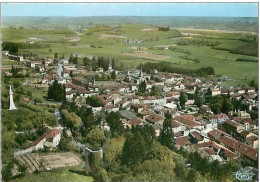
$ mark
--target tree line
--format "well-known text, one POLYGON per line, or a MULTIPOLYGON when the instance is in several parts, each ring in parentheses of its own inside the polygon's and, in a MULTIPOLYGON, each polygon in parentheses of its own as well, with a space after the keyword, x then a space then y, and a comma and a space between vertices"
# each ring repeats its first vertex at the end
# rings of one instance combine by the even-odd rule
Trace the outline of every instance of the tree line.
POLYGON ((184 74, 190 76, 194 76, 205 77, 211 75, 215 75, 215 71, 214 68, 210 67, 204 67, 197 69, 180 68, 174 67, 171 63, 167 62, 155 63, 147 62, 149 63, 146 63, 137 67, 137 69, 140 69, 142 66, 143 71, 148 72, 146 73, 151 73, 153 69, 157 69, 160 72, 166 72, 173 73, 184 74))
POLYGON ((116 65, 115 60, 114 58, 110 59, 111 58, 106 58, 102 56, 95 57, 95 56, 91 59, 87 57, 84 57, 83 59, 83 63, 87 68, 91 68, 92 71, 97 71, 99 67, 100 68, 103 68, 104 71, 107 71, 109 68, 109 64, 111 64, 112 69, 115 69, 116 65))
POLYGON ((9 51, 10 54, 18 54, 20 48, 21 49, 33 49, 46 48, 50 48, 50 45, 49 44, 37 43, 37 42, 33 44, 21 42, 20 43, 8 42, 3 42, 2 44, 4 52, 5 51, 9 51))

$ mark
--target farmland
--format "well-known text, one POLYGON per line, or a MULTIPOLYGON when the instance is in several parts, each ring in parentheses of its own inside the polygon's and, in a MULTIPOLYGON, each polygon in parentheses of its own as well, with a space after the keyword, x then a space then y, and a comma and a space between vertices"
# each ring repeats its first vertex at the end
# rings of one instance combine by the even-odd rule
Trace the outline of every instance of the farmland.
POLYGON ((3 42, 9 41, 14 42, 25 42, 34 38, 38 44, 46 44, 50 47, 43 48, 19 49, 20 53, 33 53, 39 56, 53 58, 55 52, 64 56, 68 59, 71 54, 77 54, 81 60, 85 56, 91 57, 96 56, 101 56, 110 58, 114 58, 117 62, 121 69, 131 68, 147 62, 156 62, 165 61, 173 63, 177 67, 197 69, 197 68, 210 66, 214 67, 216 74, 230 77, 234 79, 239 83, 245 84, 252 79, 258 80, 258 46, 258 34, 242 31, 223 31, 196 29, 171 29, 168 31, 159 31, 158 27, 139 24, 128 24, 117 26, 99 26, 85 29, 80 33, 66 29, 47 30, 2 28, 3 38, 3 42))

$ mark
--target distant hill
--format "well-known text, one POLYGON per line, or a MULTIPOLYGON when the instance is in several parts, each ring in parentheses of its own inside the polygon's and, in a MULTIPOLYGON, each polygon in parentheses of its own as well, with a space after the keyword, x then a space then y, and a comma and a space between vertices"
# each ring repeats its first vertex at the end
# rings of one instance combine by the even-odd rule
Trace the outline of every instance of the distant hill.
POLYGON ((71 29, 78 30, 91 27, 98 25, 110 25, 133 24, 143 24, 159 26, 169 26, 173 28, 190 28, 207 29, 230 30, 258 32, 258 17, 163 17, 159 16, 155 17, 147 16, 142 17, 140 16, 115 16, 95 17, 97 16, 89 17, 10 17, 2 17, 2 27, 13 27, 17 28, 21 27, 28 28, 32 27, 35 28, 48 29, 67 28, 71 29))

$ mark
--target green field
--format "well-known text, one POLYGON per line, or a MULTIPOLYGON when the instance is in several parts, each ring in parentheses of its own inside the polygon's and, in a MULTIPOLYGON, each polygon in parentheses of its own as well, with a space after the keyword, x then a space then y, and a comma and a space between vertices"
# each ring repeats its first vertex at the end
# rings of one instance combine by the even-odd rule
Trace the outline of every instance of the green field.
MULTIPOLYGON (((101 56, 115 59, 122 68, 130 68, 138 66, 140 63, 153 62, 161 62, 152 60, 139 58, 123 54, 123 52, 133 52, 133 47, 145 47, 144 51, 159 54, 170 56, 170 58, 163 60, 168 62, 175 63, 177 67, 189 68, 194 69, 202 67, 211 66, 215 69, 216 74, 219 74, 233 78, 239 83, 247 84, 252 79, 258 80, 258 62, 251 62, 235 61, 239 58, 254 60, 258 60, 258 57, 244 55, 251 51, 258 51, 257 43, 258 39, 257 35, 246 33, 221 33, 213 31, 193 30, 147 31, 141 31, 145 28, 157 28, 152 26, 133 24, 119 26, 103 26, 95 27, 83 30, 82 34, 69 30, 32 30, 2 28, 3 41, 25 42, 32 37, 41 39, 39 43, 49 44, 50 48, 30 49, 20 49, 21 52, 35 53, 42 57, 49 57, 53 58, 55 52, 68 58, 72 53, 76 54, 81 58, 87 56, 91 57, 96 56, 101 56), (189 54, 178 51, 154 49, 154 46, 177 44, 185 39, 181 33, 191 33, 192 36, 187 40, 195 42, 187 45, 180 45, 174 46, 178 49, 191 52, 189 54), (196 45, 198 41, 218 42, 218 45, 214 47, 206 45, 196 45), (144 40, 144 42, 128 44, 124 43, 125 39, 136 40, 144 40), (128 38, 116 37, 101 38, 104 33, 113 36, 124 36, 128 38), (241 54, 233 54, 229 50, 238 50, 242 51, 241 54), (81 40, 73 42, 67 42, 75 37, 81 40), (199 59, 199 63, 196 63, 190 59, 199 59), (198 34, 193 36, 192 32, 198 34)), ((3 65, 8 64, 4 60, 3 65)))
POLYGON ((36 173, 27 175, 10 181, 11 182, 55 182, 70 182, 74 181, 81 182, 92 182, 95 180, 90 176, 85 175, 84 169, 81 167, 84 165, 83 163, 79 165, 71 168, 67 168, 56 170, 45 172, 36 173))

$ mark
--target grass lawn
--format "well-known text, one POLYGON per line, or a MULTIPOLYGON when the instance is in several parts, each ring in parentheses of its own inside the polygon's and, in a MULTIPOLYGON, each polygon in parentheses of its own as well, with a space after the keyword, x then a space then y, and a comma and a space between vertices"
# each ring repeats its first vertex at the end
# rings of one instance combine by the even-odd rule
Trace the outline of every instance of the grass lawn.
POLYGON ((2 59, 1 62, 2 62, 2 66, 5 66, 15 64, 15 61, 14 61, 7 59, 2 59))
POLYGON ((92 182, 94 181, 93 177, 89 176, 86 176, 83 168, 81 167, 85 164, 83 163, 82 163, 79 165, 71 168, 67 168, 56 170, 43 172, 31 174, 9 181, 12 182, 92 182))

